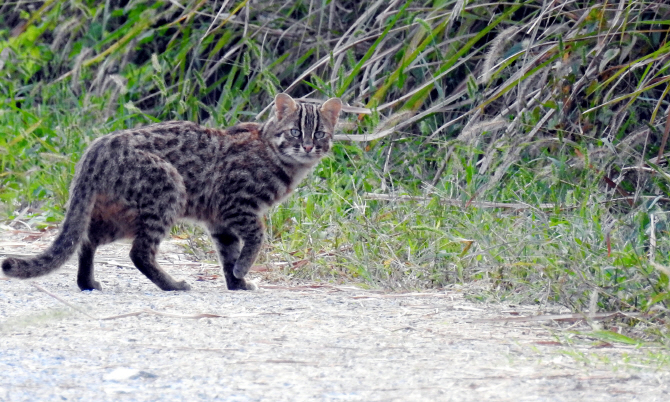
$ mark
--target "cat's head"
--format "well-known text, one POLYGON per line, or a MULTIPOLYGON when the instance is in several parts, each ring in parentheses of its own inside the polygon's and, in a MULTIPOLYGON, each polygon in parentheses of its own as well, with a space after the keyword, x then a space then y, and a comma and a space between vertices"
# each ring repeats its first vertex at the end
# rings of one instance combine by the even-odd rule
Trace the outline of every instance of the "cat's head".
POLYGON ((321 106, 305 103, 298 103, 286 94, 280 93, 275 98, 274 115, 265 126, 264 133, 266 137, 276 148, 281 155, 288 157, 302 164, 314 164, 329 151, 332 145, 332 139, 334 131, 342 105, 340 98, 332 98, 324 102, 321 106))

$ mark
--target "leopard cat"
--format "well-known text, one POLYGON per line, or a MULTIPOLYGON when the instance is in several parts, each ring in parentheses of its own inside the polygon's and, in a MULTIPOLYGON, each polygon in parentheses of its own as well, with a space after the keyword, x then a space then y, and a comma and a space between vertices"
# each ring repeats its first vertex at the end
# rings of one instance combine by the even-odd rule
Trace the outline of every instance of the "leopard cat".
POLYGON ((160 288, 167 291, 191 289, 187 281, 176 281, 157 264, 156 255, 161 241, 180 218, 199 221, 209 232, 219 256, 228 290, 254 290, 257 286, 244 278, 258 255, 264 239, 263 216, 269 208, 286 198, 303 178, 331 148, 333 133, 342 105, 338 98, 331 98, 320 106, 297 102, 288 95, 280 94, 275 97, 274 113, 264 124, 242 123, 226 129, 207 128, 191 122, 174 121, 155 124, 140 128, 118 131, 96 139, 87 149, 78 163, 70 189, 67 213, 56 239, 44 253, 28 259, 8 258, 1 263, 5 276, 20 278, 32 278, 50 273, 64 264, 75 251, 80 251, 77 284, 81 290, 101 290, 101 285, 94 277, 94 255, 97 247, 124 238, 133 238, 129 256, 136 268, 160 288))

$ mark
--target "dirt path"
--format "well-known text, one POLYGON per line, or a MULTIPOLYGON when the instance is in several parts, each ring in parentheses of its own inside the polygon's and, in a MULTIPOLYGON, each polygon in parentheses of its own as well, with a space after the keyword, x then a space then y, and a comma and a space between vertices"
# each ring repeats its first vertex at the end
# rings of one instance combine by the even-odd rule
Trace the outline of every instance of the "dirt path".
MULTIPOLYGON (((669 353, 665 350, 596 342, 563 330, 550 321, 501 321, 538 314, 532 307, 476 304, 465 301, 461 293, 384 294, 350 287, 320 286, 274 286, 261 278, 259 292, 228 292, 221 280, 207 280, 205 266, 188 261, 177 246, 166 244, 162 265, 176 278, 186 278, 195 290, 185 293, 161 292, 129 264, 127 243, 105 247, 98 255, 97 278, 103 283, 103 292, 80 292, 76 286, 74 261, 54 274, 35 282, 44 292, 28 281, 0 279, 0 401, 71 400, 102 400, 165 401, 177 400, 276 401, 322 400, 369 401, 542 401, 670 401, 669 353)), ((36 233, 0 230, 0 256, 29 254, 46 246, 50 238, 36 233)))

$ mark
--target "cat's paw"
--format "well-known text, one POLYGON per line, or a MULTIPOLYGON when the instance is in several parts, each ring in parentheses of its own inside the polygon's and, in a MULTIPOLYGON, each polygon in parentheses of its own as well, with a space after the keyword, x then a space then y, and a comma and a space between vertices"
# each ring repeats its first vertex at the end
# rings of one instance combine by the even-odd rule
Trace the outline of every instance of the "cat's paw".
POLYGON ((174 281, 168 285, 164 285, 160 286, 162 290, 169 291, 187 291, 191 290, 191 286, 185 281, 174 281))
POLYGON ((227 282, 228 290, 241 290, 254 291, 258 290, 258 286, 253 282, 247 279, 236 279, 227 282))
POLYGON ((233 270, 233 275, 238 279, 242 280, 246 275, 249 272, 250 266, 245 266, 239 263, 239 261, 235 263, 233 270))
POLYGON ((252 291, 256 291, 258 290, 258 286, 253 282, 249 280, 245 280, 245 290, 252 291))
POLYGON ((102 291, 102 288, 100 282, 94 280, 86 283, 82 283, 78 284, 80 288, 80 290, 85 291, 90 291, 95 290, 102 291))
POLYGON ((181 291, 187 291, 191 290, 191 286, 185 281, 181 281, 177 282, 177 285, 174 290, 181 291))

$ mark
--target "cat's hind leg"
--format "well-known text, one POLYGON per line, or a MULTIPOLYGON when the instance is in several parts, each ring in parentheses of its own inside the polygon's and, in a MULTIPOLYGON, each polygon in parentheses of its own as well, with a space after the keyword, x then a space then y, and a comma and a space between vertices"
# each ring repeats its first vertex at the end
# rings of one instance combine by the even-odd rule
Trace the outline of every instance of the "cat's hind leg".
POLYGON ((138 178, 134 186, 137 190, 135 200, 137 207, 134 225, 134 239, 130 253, 130 257, 135 266, 156 285, 163 290, 190 290, 190 285, 184 281, 176 281, 159 266, 156 260, 156 255, 161 241, 166 235, 178 218, 183 215, 186 202, 186 191, 184 186, 183 179, 172 165, 152 154, 137 151, 135 163, 143 175, 138 178))
POLYGON ((77 284, 82 291, 89 290, 102 290, 101 284, 94 279, 94 267, 93 263, 95 251, 97 246, 88 241, 82 243, 79 252, 79 265, 77 277, 77 284))
POLYGON ((155 284, 161 289, 167 291, 186 291, 191 289, 190 285, 185 281, 176 281, 161 268, 156 261, 156 255, 161 238, 143 233, 137 236, 134 241, 130 253, 130 257, 136 267, 155 284))
POLYGON ((123 215, 129 209, 121 207, 119 203, 108 202, 107 197, 102 196, 97 199, 92 213, 87 235, 79 250, 79 264, 77 278, 77 284, 82 291, 87 290, 102 290, 101 284, 94 279, 94 255, 97 248, 102 245, 110 243, 120 238, 124 237, 123 222, 127 222, 129 217, 123 215), (116 212, 116 214, 110 212, 116 212))

